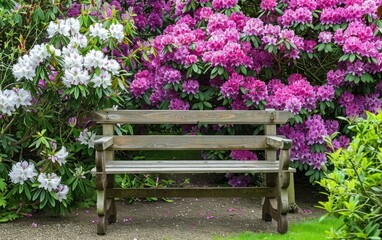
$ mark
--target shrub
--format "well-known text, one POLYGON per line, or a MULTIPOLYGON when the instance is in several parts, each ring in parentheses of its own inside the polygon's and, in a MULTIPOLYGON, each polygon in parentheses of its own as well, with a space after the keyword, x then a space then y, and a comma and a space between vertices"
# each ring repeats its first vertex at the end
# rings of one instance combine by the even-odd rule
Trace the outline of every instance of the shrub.
MULTIPOLYGON (((46 31, 41 31, 40 37, 27 52, 18 59, 11 69, 15 80, 0 90, 0 176, 0 180, 6 179, 6 184, 1 184, 0 206, 11 212, 4 219, 12 219, 12 211, 22 215, 32 208, 45 210, 57 214, 65 214, 73 199, 87 206, 93 202, 94 184, 89 172, 93 165, 91 157, 93 153, 94 134, 89 128, 93 126, 86 118, 86 114, 92 110, 118 105, 126 95, 126 78, 129 74, 127 65, 142 52, 146 54, 150 50, 140 46, 123 58, 116 54, 122 42, 128 42, 134 37, 135 29, 128 14, 122 17, 121 13, 106 5, 86 6, 78 18, 57 19, 42 26, 48 25, 46 31)), ((0 221, 4 218, 0 214, 0 221)))
POLYGON ((326 210, 329 214, 339 218, 343 218, 344 224, 336 231, 332 231, 329 236, 335 239, 381 239, 382 213, 382 111, 376 115, 367 112, 367 119, 358 119, 348 128, 356 134, 347 149, 339 149, 328 156, 334 166, 333 172, 325 174, 325 178, 320 181, 320 185, 326 189, 328 197, 327 202, 320 202, 320 207, 326 210))

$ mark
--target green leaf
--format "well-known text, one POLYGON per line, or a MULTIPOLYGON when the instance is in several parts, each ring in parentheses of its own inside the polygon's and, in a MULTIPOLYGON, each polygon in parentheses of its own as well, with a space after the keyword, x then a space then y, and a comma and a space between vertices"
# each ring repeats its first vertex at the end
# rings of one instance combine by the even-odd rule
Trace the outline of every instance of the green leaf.
POLYGON ((368 73, 364 73, 361 77, 361 81, 365 83, 370 83, 374 82, 374 81, 373 77, 369 74, 368 73))
POLYGON ((349 59, 349 55, 348 54, 344 54, 346 55, 341 56, 339 60, 339 62, 348 60, 349 59))
POLYGON ((247 70, 245 66, 241 65, 240 68, 241 73, 244 73, 242 74, 247 75, 247 70))
POLYGON ((7 188, 7 186, 5 182, 5 179, 1 178, 0 179, 0 192, 4 192, 7 188))
POLYGON ((276 6, 275 10, 279 15, 283 15, 283 11, 281 10, 277 7, 276 6))
POLYGON ((1 197, 0 195, 0 207, 6 208, 5 207, 7 206, 7 202, 5 197, 1 197))
POLYGON ((355 62, 354 61, 356 57, 354 54, 351 54, 349 58, 350 63, 351 62, 355 62))

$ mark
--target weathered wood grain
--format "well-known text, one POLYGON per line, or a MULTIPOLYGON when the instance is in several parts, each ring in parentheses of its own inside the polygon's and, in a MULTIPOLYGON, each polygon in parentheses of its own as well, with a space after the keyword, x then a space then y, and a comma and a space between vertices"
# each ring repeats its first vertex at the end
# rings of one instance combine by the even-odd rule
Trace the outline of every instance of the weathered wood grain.
POLYGON ((89 114, 90 119, 99 123, 118 123, 141 124, 196 124, 200 123, 213 124, 283 124, 287 122, 289 118, 293 117, 293 114, 289 112, 272 110, 271 111, 251 110, 171 110, 120 110, 116 111, 97 111, 89 114))
POLYGON ((146 136, 139 135, 135 136, 115 136, 113 146, 109 149, 116 150, 229 150, 233 149, 240 150, 260 150, 268 148, 266 141, 266 136, 233 136, 223 135, 225 136, 217 135, 154 135, 146 136))
POLYGON ((95 140, 94 144, 94 148, 97 150, 101 150, 99 151, 105 150, 109 147, 113 145, 113 137, 102 137, 102 138, 95 140))
POLYGON ((268 145, 274 148, 285 150, 290 149, 292 145, 292 141, 289 139, 287 139, 275 136, 268 136, 266 141, 267 145, 268 145))

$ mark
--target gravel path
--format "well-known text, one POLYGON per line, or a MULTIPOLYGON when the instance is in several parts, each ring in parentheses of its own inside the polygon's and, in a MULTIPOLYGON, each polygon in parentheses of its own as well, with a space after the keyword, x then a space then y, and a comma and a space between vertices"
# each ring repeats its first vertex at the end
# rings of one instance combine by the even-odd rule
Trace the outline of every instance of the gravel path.
MULTIPOLYGON (((177 198, 173 203, 159 202, 136 202, 129 204, 122 202, 117 203, 118 214, 116 224, 108 225, 107 236, 96 236, 96 222, 95 208, 89 209, 77 209, 65 217, 52 217, 42 214, 35 214, 30 218, 23 218, 10 223, 0 224, 0 239, 95 239, 107 239, 146 240, 157 239, 163 240, 212 239, 218 236, 226 236, 245 231, 264 232, 276 232, 276 223, 262 222, 261 217, 260 198, 247 199, 235 198, 199 198, 183 199, 177 198)), ((291 223, 305 218, 319 216, 323 213, 314 208, 314 201, 309 202, 307 197, 301 196, 297 199, 302 213, 288 214, 291 223)))

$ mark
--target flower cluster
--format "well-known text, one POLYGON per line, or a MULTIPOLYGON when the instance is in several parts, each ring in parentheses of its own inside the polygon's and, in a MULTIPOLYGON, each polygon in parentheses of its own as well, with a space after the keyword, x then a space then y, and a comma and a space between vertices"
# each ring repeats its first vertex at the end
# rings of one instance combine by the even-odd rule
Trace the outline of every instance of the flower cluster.
POLYGON ((369 26, 364 23, 356 21, 358 22, 351 22, 345 31, 341 28, 336 31, 333 38, 336 44, 343 47, 342 48, 345 54, 357 54, 363 57, 375 58, 379 59, 380 55, 380 51, 382 47, 382 40, 378 38, 374 37, 373 32, 374 33, 373 29, 369 26))
POLYGON ((345 112, 347 116, 355 117, 358 116, 364 116, 365 110, 375 113, 381 111, 382 107, 382 101, 380 97, 381 97, 379 93, 369 94, 365 96, 351 93, 346 91, 340 96, 338 101, 341 106, 345 108, 345 112))
POLYGON ((334 88, 329 85, 323 85, 319 87, 314 87, 308 82, 306 78, 299 74, 292 74, 288 79, 289 85, 285 85, 279 80, 275 79, 269 82, 268 87, 270 93, 268 100, 269 107, 273 107, 280 110, 285 110, 293 112, 294 114, 298 114, 302 108, 309 110, 311 110, 315 108, 318 101, 331 101, 334 97, 334 88))
MULTIPOLYGON (((80 33, 80 24, 78 20, 73 18, 63 20, 58 20, 57 23, 51 21, 48 27, 48 33, 51 38, 58 34, 69 38, 69 43, 60 50, 49 44, 35 45, 29 53, 20 58, 17 63, 13 66, 13 74, 19 80, 23 78, 31 81, 36 75, 36 70, 37 66, 49 58, 62 59, 63 65, 63 72, 62 83, 69 88, 78 85, 87 85, 91 83, 94 88, 101 87, 105 89, 111 86, 112 75, 118 74, 121 67, 117 61, 113 59, 109 59, 102 51, 93 49, 87 52, 83 57, 82 50, 88 46, 88 38, 84 35, 80 33)), ((114 38, 119 42, 123 41, 124 34, 123 25, 119 24, 111 24, 108 30, 102 27, 99 23, 95 23, 90 29, 90 36, 97 37, 103 40, 110 38, 114 38)))
POLYGON ((9 171, 9 176, 11 179, 12 183, 20 183, 21 185, 24 184, 25 181, 30 180, 34 181, 35 176, 37 176, 37 171, 36 173, 35 167, 33 163, 29 163, 26 161, 21 161, 23 162, 18 162, 12 166, 12 168, 10 172, 9 171))
POLYGON ((66 162, 66 158, 68 157, 69 153, 67 152, 65 147, 63 146, 60 150, 53 155, 49 157, 53 163, 57 162, 60 166, 64 165, 66 162))
POLYGON ((0 91, 0 117, 2 114, 7 115, 12 115, 12 112, 17 111, 15 110, 21 106, 28 106, 32 105, 32 99, 31 94, 28 90, 13 88, 15 89, 9 90, 0 91))
POLYGON ((225 176, 228 180, 228 184, 233 187, 246 187, 250 184, 251 180, 252 179, 250 175, 242 174, 226 174, 225 176))
POLYGON ((257 154, 253 152, 248 150, 232 150, 230 156, 232 159, 237 160, 258 160, 257 154))
MULTIPOLYGON (((339 123, 335 120, 323 120, 320 115, 314 115, 308 117, 307 121, 301 124, 296 124, 292 127, 288 125, 285 125, 279 128, 279 133, 294 141, 291 150, 291 156, 293 160, 298 159, 300 162, 309 164, 311 166, 315 169, 321 169, 322 164, 325 164, 327 160, 326 155, 324 151, 311 151, 312 147, 321 145, 324 146, 324 136, 332 135, 334 132, 338 131, 339 123)), ((345 136, 341 136, 340 138, 335 140, 335 148, 346 147, 349 142, 345 136)))
POLYGON ((51 191, 53 190, 56 194, 57 199, 61 202, 63 201, 61 200, 67 199, 67 195, 69 191, 69 188, 65 185, 61 184, 61 177, 58 176, 54 173, 40 173, 37 180, 40 183, 39 188, 42 188, 50 192, 51 191))
POLYGON ((91 148, 94 148, 95 134, 87 129, 84 129, 80 134, 78 138, 77 139, 81 144, 86 145, 91 148))

